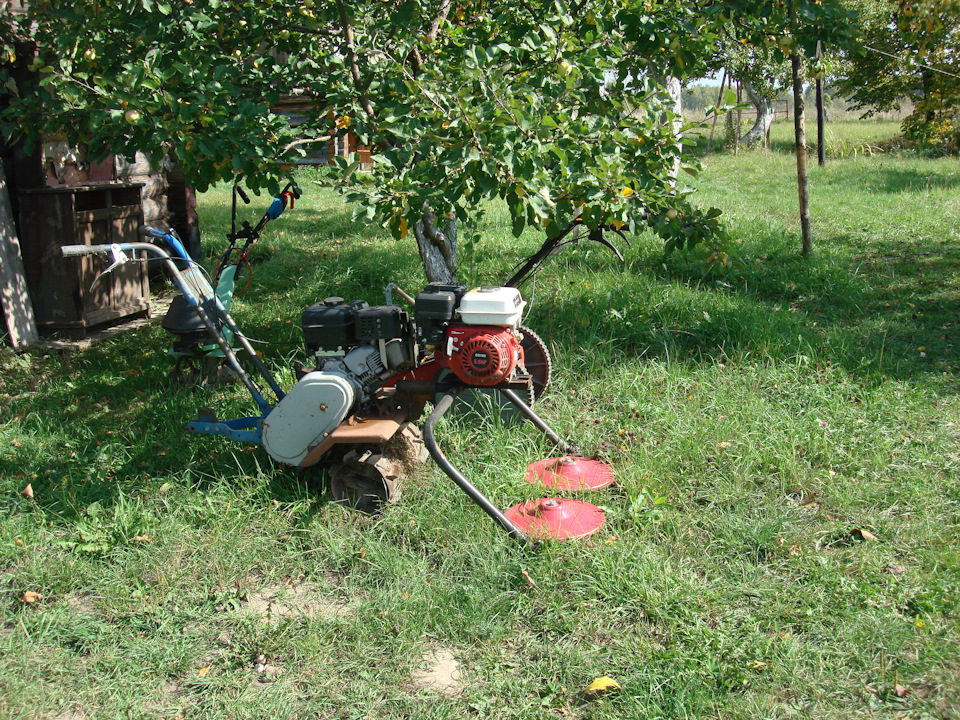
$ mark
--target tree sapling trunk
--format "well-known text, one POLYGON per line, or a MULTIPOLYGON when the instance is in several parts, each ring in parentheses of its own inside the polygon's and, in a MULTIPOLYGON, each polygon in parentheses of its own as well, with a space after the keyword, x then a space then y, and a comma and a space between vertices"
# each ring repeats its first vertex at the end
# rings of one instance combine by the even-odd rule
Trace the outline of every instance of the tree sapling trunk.
POLYGON ((802 238, 802 254, 807 257, 812 251, 812 236, 809 205, 808 182, 806 163, 806 145, 803 85, 800 56, 795 51, 791 57, 794 102, 795 136, 800 214, 802 238))
POLYGON ((448 216, 442 228, 438 225, 436 216, 432 209, 425 205, 421 221, 414 226, 414 234, 416 238, 422 262, 428 282, 452 283, 456 281, 457 220, 455 216, 448 216))

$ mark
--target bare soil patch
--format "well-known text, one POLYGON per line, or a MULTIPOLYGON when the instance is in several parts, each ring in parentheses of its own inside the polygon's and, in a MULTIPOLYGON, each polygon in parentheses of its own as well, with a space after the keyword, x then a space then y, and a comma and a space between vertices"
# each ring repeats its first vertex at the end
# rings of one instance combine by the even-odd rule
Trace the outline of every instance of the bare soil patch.
POLYGON ((412 680, 415 687, 421 690, 435 691, 448 696, 454 696, 462 692, 464 686, 461 679, 461 667, 452 651, 446 648, 436 648, 422 658, 421 665, 413 674, 412 680))
POLYGON ((300 583, 298 584, 268 586, 249 594, 246 603, 241 610, 244 614, 258 616, 273 622, 286 618, 325 618, 334 619, 352 614, 354 610, 345 599, 331 596, 312 583, 300 583))

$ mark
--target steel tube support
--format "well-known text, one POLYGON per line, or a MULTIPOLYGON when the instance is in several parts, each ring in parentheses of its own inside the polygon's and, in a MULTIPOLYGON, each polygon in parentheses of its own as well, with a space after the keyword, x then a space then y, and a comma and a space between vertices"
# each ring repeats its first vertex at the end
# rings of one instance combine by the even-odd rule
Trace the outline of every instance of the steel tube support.
POLYGON ((248 354, 262 376, 270 386, 278 401, 282 400, 285 395, 272 375, 249 342, 240 330, 218 297, 214 296, 217 309, 224 323, 232 332, 243 348, 248 354))
POLYGON ((424 425, 423 429, 424 443, 430 455, 441 469, 486 513, 523 545, 527 545, 529 540, 508 518, 475 487, 471 484, 443 454, 436 441, 434 431, 436 424, 450 408, 461 388, 452 388, 439 400, 424 425))
POLYGON ((565 441, 537 415, 533 409, 516 394, 513 390, 507 389, 500 389, 501 394, 505 397, 533 424, 542 432, 564 453, 573 455, 577 455, 581 454, 580 449, 575 446, 569 444, 565 441))

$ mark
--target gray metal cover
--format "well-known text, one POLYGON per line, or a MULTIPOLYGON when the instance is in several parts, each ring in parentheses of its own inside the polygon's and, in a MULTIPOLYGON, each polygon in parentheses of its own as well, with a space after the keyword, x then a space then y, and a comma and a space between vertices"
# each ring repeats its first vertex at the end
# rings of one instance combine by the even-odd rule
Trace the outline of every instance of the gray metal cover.
POLYGON ((290 465, 298 465, 312 447, 322 441, 325 435, 335 429, 344 419, 354 403, 355 393, 353 386, 345 377, 335 373, 316 371, 304 376, 265 418, 262 429, 262 442, 269 455, 277 461, 290 465))

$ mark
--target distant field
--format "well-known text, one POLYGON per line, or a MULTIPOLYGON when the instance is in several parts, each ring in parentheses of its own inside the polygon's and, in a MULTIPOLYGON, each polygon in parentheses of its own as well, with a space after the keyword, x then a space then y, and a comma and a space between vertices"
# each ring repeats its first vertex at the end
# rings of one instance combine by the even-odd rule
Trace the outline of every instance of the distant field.
MULTIPOLYGON (((900 120, 887 117, 862 120, 849 112, 826 123, 827 154, 835 159, 849 158, 857 154, 869 154, 877 152, 883 143, 890 143, 901 136, 900 120)), ((725 118, 720 117, 714 130, 712 119, 703 122, 705 126, 690 132, 690 137, 695 138, 697 149, 701 154, 705 152, 707 140, 713 131, 712 149, 719 152, 732 151, 734 146, 725 118)), ((777 118, 771 129, 771 148, 783 152, 792 152, 794 145, 794 123, 792 118, 777 118)), ((817 128, 816 117, 807 114, 805 122, 808 146, 815 150, 817 141, 817 128)), ((752 111, 743 111, 741 122, 741 135, 749 130, 756 114, 752 111)), ((689 118, 696 121, 703 118, 689 118)))

